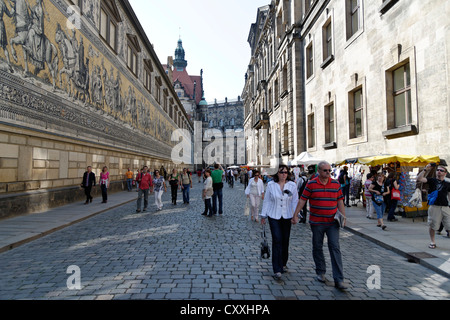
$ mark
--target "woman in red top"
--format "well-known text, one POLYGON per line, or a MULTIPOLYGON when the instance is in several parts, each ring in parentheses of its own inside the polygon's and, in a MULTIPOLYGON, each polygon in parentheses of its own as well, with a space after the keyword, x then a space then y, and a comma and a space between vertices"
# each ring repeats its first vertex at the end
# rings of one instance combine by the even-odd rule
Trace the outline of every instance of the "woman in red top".
POLYGON ((107 203, 107 190, 109 186, 110 182, 109 178, 109 174, 107 166, 104 166, 101 173, 100 174, 100 184, 102 193, 102 197, 103 199, 102 203, 107 203))

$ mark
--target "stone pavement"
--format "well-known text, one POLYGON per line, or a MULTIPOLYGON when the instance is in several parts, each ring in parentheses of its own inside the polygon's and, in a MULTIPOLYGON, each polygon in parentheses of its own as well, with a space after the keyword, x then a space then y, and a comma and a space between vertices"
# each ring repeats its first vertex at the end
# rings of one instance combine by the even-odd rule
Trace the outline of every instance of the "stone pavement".
MULTIPOLYGON (((377 219, 367 219, 365 209, 360 205, 347 208, 347 230, 361 236, 427 267, 438 273, 450 278, 450 241, 444 230, 441 235, 436 235, 437 249, 428 249, 429 239, 426 218, 419 217, 414 219, 398 217, 398 222, 388 222, 385 218, 385 223, 388 227, 384 232, 377 226, 377 219)), ((136 200, 137 192, 121 192, 109 196, 108 203, 103 204, 98 200, 88 205, 81 203, 74 203, 40 213, 26 215, 0 221, 0 253, 41 237, 119 206, 136 200)), ((154 198, 150 196, 150 204, 154 198)))
MULTIPOLYGON (((245 200, 242 184, 237 183, 234 189, 224 187, 224 215, 210 218, 199 215, 204 207, 200 196, 201 184, 194 183, 190 205, 183 205, 180 192, 177 206, 170 205, 170 191, 163 196, 164 210, 157 212, 151 195, 149 211, 135 214, 137 192, 125 192, 109 195, 108 204, 101 204, 99 199, 88 205, 76 203, 46 212, 0 221, 0 247, 4 249, 0 256, 0 299, 181 299, 279 300, 300 299, 306 300, 375 299, 415 300, 420 299, 449 300, 450 283, 449 279, 450 239, 437 235, 437 249, 428 249, 428 235, 426 221, 400 218, 398 222, 386 222, 388 228, 384 232, 376 226, 376 220, 366 219, 364 210, 359 207, 347 208, 348 226, 341 234, 341 248, 348 291, 343 293, 333 287, 330 262, 326 242, 324 248, 328 269, 326 286, 316 281, 311 252, 311 234, 308 224, 300 224, 292 228, 290 249, 289 272, 283 276, 283 282, 276 282, 272 277, 271 261, 259 259, 259 248, 261 226, 243 215, 245 200), (69 278, 68 267, 75 265, 81 269, 81 290, 69 290, 66 282, 69 278), (372 267, 381 269, 381 288, 368 288, 372 267), (435 256, 427 258, 425 253, 435 256)), ((268 237, 271 243, 270 230, 268 237)))
POLYGON ((128 192, 124 192, 126 191, 108 195, 108 202, 105 204, 101 203, 101 198, 98 198, 88 205, 84 205, 84 202, 79 202, 66 205, 46 211, 0 220, 0 253, 14 248, 28 242, 39 238, 104 212, 122 205, 131 201, 135 201, 137 197, 137 191, 128 192))
POLYGON ((396 215, 398 221, 394 222, 388 222, 386 214, 384 217, 384 222, 387 227, 384 231, 377 227, 377 219, 370 219, 366 218, 366 212, 360 203, 357 207, 348 208, 348 217, 347 230, 372 241, 379 245, 395 252, 405 257, 412 262, 419 263, 442 275, 450 278, 450 238, 447 238, 447 234, 444 229, 440 235, 436 234, 436 238, 437 249, 432 249, 428 248, 430 241, 427 222, 427 217, 405 218, 396 215))

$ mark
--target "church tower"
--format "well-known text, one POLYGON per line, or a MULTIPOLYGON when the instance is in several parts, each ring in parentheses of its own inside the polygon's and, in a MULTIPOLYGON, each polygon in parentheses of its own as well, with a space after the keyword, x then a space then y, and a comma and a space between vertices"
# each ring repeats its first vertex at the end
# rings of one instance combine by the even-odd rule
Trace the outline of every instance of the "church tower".
POLYGON ((187 66, 187 62, 185 59, 185 52, 182 45, 182 41, 180 38, 178 41, 178 45, 175 51, 175 58, 173 62, 175 64, 173 64, 177 71, 183 71, 187 66))

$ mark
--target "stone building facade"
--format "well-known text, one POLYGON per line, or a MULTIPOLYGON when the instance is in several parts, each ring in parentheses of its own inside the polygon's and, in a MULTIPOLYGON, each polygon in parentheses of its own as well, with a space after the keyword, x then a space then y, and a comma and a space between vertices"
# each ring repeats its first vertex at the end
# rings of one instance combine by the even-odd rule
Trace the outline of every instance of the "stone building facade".
POLYGON ((192 138, 193 126, 174 89, 128 1, 124 0, 37 0, 18 0, 11 2, 0 1, 3 24, 0 27, 0 59, 0 218, 42 210, 82 198, 82 192, 79 187, 83 173, 89 164, 98 175, 104 165, 108 167, 112 180, 111 191, 122 190, 122 182, 128 166, 135 170, 147 164, 152 170, 163 165, 168 169, 174 166, 170 155, 177 142, 171 141, 172 133, 180 127, 191 134, 185 137, 189 142, 192 138))
POLYGON ((252 25, 249 37, 252 54, 243 95, 245 103, 247 146, 250 163, 265 164, 263 154, 267 149, 269 157, 276 157, 287 164, 292 155, 286 156, 287 151, 294 153, 294 157, 305 150, 317 158, 324 159, 332 163, 343 159, 384 154, 436 155, 448 161, 450 157, 450 110, 448 90, 449 64, 449 34, 448 3, 444 0, 407 1, 401 0, 382 0, 376 1, 354 0, 283 0, 271 2, 268 6, 259 8, 256 23, 252 25), (292 116, 287 108, 278 119, 275 115, 277 106, 283 108, 283 97, 288 97, 292 89, 292 116), (289 54, 281 54, 286 41, 289 54), (288 69, 284 71, 283 57, 286 57, 288 69), (287 78, 287 94, 282 86, 287 78))
POLYGON ((302 74, 302 44, 299 37, 300 10, 298 1, 274 1, 269 5, 259 8, 256 21, 251 27, 248 39, 251 49, 251 58, 246 76, 246 81, 242 96, 244 101, 245 111, 245 129, 248 164, 253 166, 258 165, 272 165, 279 162, 287 163, 304 150, 304 124, 303 91, 301 78, 302 74))
POLYGON ((202 138, 203 166, 211 165, 215 162, 219 163, 225 166, 246 164, 245 154, 244 125, 244 106, 240 96, 234 100, 225 99, 225 101, 219 101, 215 100, 214 103, 208 103, 203 99, 197 107, 197 121, 201 121, 202 125, 202 138), (217 138, 221 139, 219 144, 217 138))
POLYGON ((307 136, 307 151, 315 156, 332 162, 355 157, 371 156, 383 154, 435 155, 450 161, 450 102, 449 98, 450 54, 450 23, 448 18, 449 8, 448 1, 442 0, 407 1, 401 0, 367 1, 311 1, 311 6, 305 14, 301 36, 304 45, 305 83, 305 105, 307 136))

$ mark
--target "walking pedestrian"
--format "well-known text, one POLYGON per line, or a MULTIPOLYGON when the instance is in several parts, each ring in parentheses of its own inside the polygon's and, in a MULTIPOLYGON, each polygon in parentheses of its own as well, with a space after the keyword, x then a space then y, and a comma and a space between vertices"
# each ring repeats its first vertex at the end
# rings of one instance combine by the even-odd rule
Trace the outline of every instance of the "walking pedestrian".
POLYGON ((429 173, 433 167, 431 164, 428 164, 423 171, 418 174, 417 181, 429 184, 428 200, 429 204, 428 215, 428 219, 429 233, 431 242, 428 247, 431 249, 436 249, 435 233, 439 229, 442 222, 446 230, 450 230, 450 209, 449 205, 450 189, 450 179, 446 178, 448 171, 444 166, 440 165, 436 167, 435 179, 432 177, 428 178, 424 176, 429 173))
POLYGON ((137 208, 136 213, 137 213, 141 212, 142 196, 144 199, 144 204, 143 211, 144 213, 147 209, 148 205, 148 199, 149 191, 153 192, 153 185, 152 178, 149 172, 148 171, 148 167, 144 166, 141 173, 138 178, 139 186, 137 202, 137 208))
POLYGON ((264 200, 264 184, 260 176, 260 171, 254 171, 254 177, 250 179, 249 183, 245 190, 245 193, 250 200, 250 212, 251 212, 250 216, 252 221, 258 221, 258 217, 261 200, 264 200))
POLYGON ((164 177, 159 174, 161 173, 157 170, 155 170, 154 173, 153 183, 154 187, 155 197, 155 203, 158 211, 162 210, 163 205, 162 200, 162 196, 163 192, 167 192, 167 188, 165 182, 164 177))
POLYGON ((213 189, 213 184, 211 176, 211 171, 208 167, 204 172, 204 177, 205 177, 203 190, 202 194, 202 198, 204 201, 205 205, 205 209, 202 215, 206 215, 211 218, 213 214, 211 202, 211 198, 214 192, 213 189))
POLYGON ((136 173, 135 181, 136 185, 136 192, 140 191, 139 190, 139 180, 142 173, 142 169, 138 169, 136 173))
POLYGON ((300 167, 301 166, 293 166, 293 169, 292 169, 294 176, 294 180, 298 185, 298 180, 300 177, 300 172, 301 174, 300 167))
MULTIPOLYGON (((440 235, 444 228, 444 224, 441 222, 439 229, 437 230, 437 234, 439 234, 440 235)), ((450 230, 446 230, 447 234, 446 237, 449 238, 450 238, 450 230)))
POLYGON ((287 272, 287 264, 289 256, 289 244, 291 227, 293 215, 298 202, 297 185, 293 182, 288 180, 289 176, 289 168, 285 165, 280 165, 278 171, 273 177, 273 181, 269 182, 265 194, 261 215, 261 224, 266 225, 266 219, 268 219, 272 237, 272 266, 274 274, 273 277, 277 280, 281 280, 281 274, 287 272))
POLYGON ((84 188, 85 193, 86 197, 86 201, 85 204, 92 203, 93 198, 91 194, 92 187, 96 185, 96 179, 95 175, 92 171, 92 167, 88 166, 86 171, 83 176, 81 187, 84 188))
MULTIPOLYGON (((244 176, 244 188, 247 188, 249 183, 249 179, 251 179, 251 177, 250 177, 248 172, 247 169, 245 169, 243 170, 244 176)), ((260 178, 262 181, 261 177, 260 178)))
POLYGON ((345 165, 339 174, 338 180, 341 185, 342 190, 345 198, 345 205, 348 207, 350 207, 349 201, 350 185, 350 180, 348 172, 348 167, 346 166, 345 165))
POLYGON ((191 176, 187 169, 188 168, 183 168, 183 171, 181 175, 181 187, 183 195, 183 203, 185 204, 189 204, 190 196, 190 188, 192 188, 193 187, 192 180, 191 176))
MULTIPOLYGON (((300 198, 307 184, 308 180, 308 178, 306 172, 302 172, 299 176, 297 183, 298 196, 300 200, 300 198)), ((307 213, 308 213, 307 209, 307 205, 305 205, 300 213, 301 215, 300 222, 302 223, 306 223, 307 217, 307 213)))
POLYGON ((102 203, 107 203, 107 189, 109 188, 110 182, 110 174, 109 174, 107 166, 105 166, 102 168, 102 172, 100 174, 100 183, 102 194, 102 203))
POLYGON ((127 188, 130 193, 131 193, 133 184, 132 185, 134 175, 130 168, 128 168, 128 170, 125 174, 127 184, 127 188))
POLYGON ((331 259, 332 269, 335 287, 341 290, 345 290, 342 257, 340 249, 339 238, 340 228, 338 222, 334 219, 338 209, 345 218, 345 212, 344 197, 339 182, 331 178, 331 167, 328 162, 323 161, 318 164, 318 176, 310 180, 304 190, 294 214, 293 221, 295 225, 298 221, 298 214, 308 200, 310 204, 310 216, 309 220, 312 233, 313 257, 318 281, 326 283, 326 264, 323 251, 324 236, 326 235, 328 240, 328 246, 331 259))
POLYGON ((398 191, 400 186, 399 187, 398 180, 398 174, 393 172, 390 172, 386 181, 386 185, 390 188, 391 193, 384 199, 388 198, 389 204, 389 208, 387 220, 391 222, 394 222, 399 220, 395 218, 395 211, 397 207, 398 201, 397 199, 392 199, 392 194, 393 190, 394 190, 398 191))
POLYGON ((177 192, 180 187, 180 176, 177 172, 177 170, 175 167, 172 171, 172 174, 170 174, 169 179, 169 183, 171 187, 171 191, 172 203, 174 205, 176 205, 177 196, 177 192))
POLYGON ((385 183, 385 176, 383 173, 379 173, 375 181, 373 181, 368 190, 372 193, 372 201, 376 213, 378 222, 377 227, 381 227, 383 231, 387 228, 383 221, 383 217, 385 210, 386 205, 384 201, 384 196, 390 194, 390 189, 385 183))
POLYGON ((215 169, 211 172, 211 176, 213 184, 213 188, 214 192, 212 199, 212 206, 213 214, 217 214, 217 211, 220 215, 223 214, 223 182, 222 182, 224 170, 220 164, 216 163, 214 166, 215 169), (217 199, 218 201, 218 209, 217 206, 217 199))
POLYGON ((166 180, 167 180, 167 172, 165 168, 163 167, 165 166, 161 166, 159 172, 162 177, 166 180))
POLYGON ((374 210, 374 206, 372 200, 372 194, 369 189, 374 180, 374 175, 371 173, 367 173, 367 178, 364 184, 364 193, 366 200, 366 207, 367 213, 366 217, 369 219, 375 219, 373 216, 374 210))

